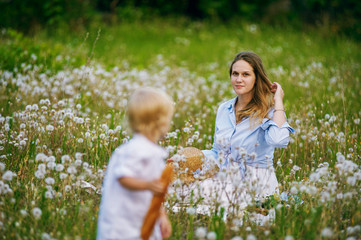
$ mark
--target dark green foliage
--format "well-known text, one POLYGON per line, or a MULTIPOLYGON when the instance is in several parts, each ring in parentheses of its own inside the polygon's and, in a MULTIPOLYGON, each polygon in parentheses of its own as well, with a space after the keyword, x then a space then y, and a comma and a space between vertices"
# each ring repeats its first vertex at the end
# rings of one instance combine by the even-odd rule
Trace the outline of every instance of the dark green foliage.
POLYGON ((0 6, 1 11, 0 18, 0 27, 9 27, 21 30, 25 32, 30 32, 42 26, 61 26, 65 25, 73 29, 80 28, 89 24, 100 17, 111 23, 127 20, 146 20, 158 16, 183 16, 193 19, 201 19, 223 21, 249 21, 258 22, 262 21, 279 24, 293 24, 297 26, 308 25, 323 25, 327 33, 341 33, 361 39, 361 0, 334 0, 330 1, 320 0, 244 0, 240 1, 232 0, 187 0, 177 1, 155 0, 151 1, 147 0, 47 0, 43 1, 33 0, 0 0, 0 6))
POLYGON ((0 27, 9 27, 19 29, 25 32, 29 32, 40 26, 57 26, 63 24, 69 24, 73 27, 87 24, 95 11, 94 1, 90 0, 46 0, 42 1, 36 0, 2 0, 0 3, 1 14, 0 15, 0 27))

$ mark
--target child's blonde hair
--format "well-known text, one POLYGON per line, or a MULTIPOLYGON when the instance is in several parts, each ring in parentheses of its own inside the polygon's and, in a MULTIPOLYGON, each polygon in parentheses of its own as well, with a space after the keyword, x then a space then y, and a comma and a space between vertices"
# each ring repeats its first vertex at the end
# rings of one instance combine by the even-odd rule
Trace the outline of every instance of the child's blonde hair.
POLYGON ((148 87, 146 88, 142 88, 135 91, 130 98, 128 104, 128 117, 130 126, 134 132, 140 133, 148 137, 154 138, 158 138, 168 130, 169 123, 173 114, 174 110, 173 102, 171 98, 164 92, 158 89, 148 87))

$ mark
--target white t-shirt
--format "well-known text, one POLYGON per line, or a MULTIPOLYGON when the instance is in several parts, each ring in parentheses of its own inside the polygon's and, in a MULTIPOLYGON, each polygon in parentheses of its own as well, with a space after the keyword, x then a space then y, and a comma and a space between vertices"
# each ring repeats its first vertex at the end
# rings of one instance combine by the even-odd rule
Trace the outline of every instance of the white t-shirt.
MULTIPOLYGON (((168 156, 165 150, 151 141, 141 134, 135 134, 129 142, 122 145, 115 150, 112 155, 109 162, 103 184, 102 195, 98 217, 97 236, 97 240, 114 239, 140 239, 140 232, 144 219, 149 207, 153 196, 152 192, 148 190, 142 191, 136 191, 125 188, 117 181, 122 177, 132 177, 148 181, 160 178, 162 172, 165 166, 164 159, 168 156)), ((161 236, 159 224, 156 224, 152 235, 150 239, 162 239, 161 236)))

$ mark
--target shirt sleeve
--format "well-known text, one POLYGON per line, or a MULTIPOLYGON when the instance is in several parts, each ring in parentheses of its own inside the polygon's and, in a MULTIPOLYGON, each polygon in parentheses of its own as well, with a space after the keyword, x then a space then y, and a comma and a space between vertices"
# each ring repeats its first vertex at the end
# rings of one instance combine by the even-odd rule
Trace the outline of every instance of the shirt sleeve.
POLYGON ((130 152, 124 152, 121 154, 114 154, 114 156, 112 156, 114 163, 113 167, 114 175, 116 178, 129 177, 137 177, 141 174, 139 174, 145 166, 141 156, 137 154, 130 152))
POLYGON ((203 153, 207 159, 209 158, 218 159, 218 153, 219 151, 217 141, 217 136, 219 120, 218 119, 220 113, 222 109, 222 105, 218 108, 217 113, 217 114, 215 122, 215 129, 213 143, 212 148, 209 150, 202 150, 203 153))
POLYGON ((265 139, 268 144, 277 148, 283 148, 287 146, 289 142, 289 133, 293 133, 295 132, 293 128, 286 122, 280 127, 279 128, 273 120, 269 119, 261 125, 261 127, 265 132, 265 139))

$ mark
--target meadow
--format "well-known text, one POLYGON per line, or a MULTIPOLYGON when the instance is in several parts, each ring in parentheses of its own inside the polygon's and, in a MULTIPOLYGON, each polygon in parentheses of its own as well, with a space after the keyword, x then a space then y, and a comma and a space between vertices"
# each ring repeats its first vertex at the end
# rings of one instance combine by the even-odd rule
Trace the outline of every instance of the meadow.
POLYGON ((0 239, 95 239, 102 180, 109 157, 114 149, 132 137, 125 114, 128 95, 140 86, 151 86, 163 89, 174 98, 176 109, 170 131, 161 144, 172 156, 179 148, 191 146, 201 149, 210 149, 213 142, 215 114, 220 103, 234 97, 228 74, 229 64, 237 53, 244 50, 251 50, 261 56, 270 79, 281 84, 285 92, 284 100, 288 122, 296 131, 291 137, 289 146, 284 149, 276 149, 273 165, 284 196, 276 194, 261 203, 269 217, 267 221, 260 221, 259 202, 250 202, 247 209, 237 209, 225 217, 223 209, 219 209, 216 200, 211 215, 196 213, 202 201, 194 201, 173 213, 172 208, 182 200, 170 194, 166 205, 173 228, 172 239, 350 239, 359 239, 361 235, 361 130, 360 126, 361 110, 361 62, 360 43, 343 37, 326 34, 321 28, 301 32, 288 27, 273 27, 245 22, 222 24, 171 19, 156 19, 150 22, 123 22, 112 25, 93 24, 89 29, 79 27, 75 32, 65 28, 42 30, 30 37, 10 29, 2 29, 0 35, 0 239))

